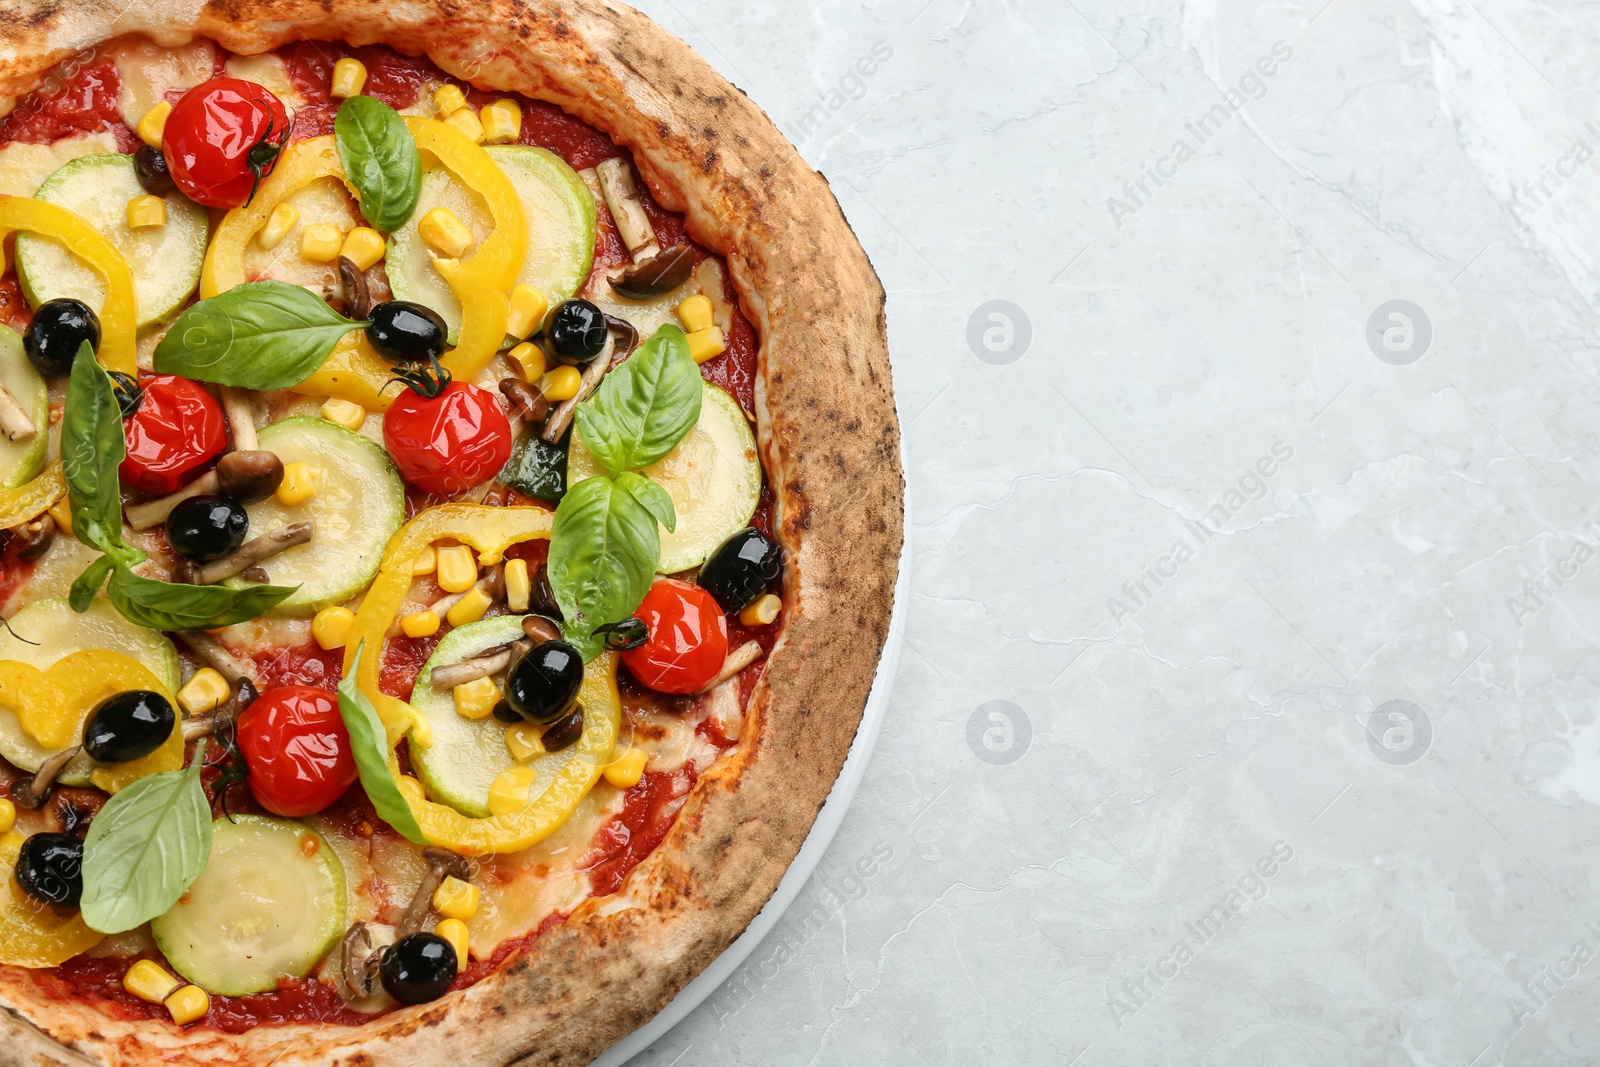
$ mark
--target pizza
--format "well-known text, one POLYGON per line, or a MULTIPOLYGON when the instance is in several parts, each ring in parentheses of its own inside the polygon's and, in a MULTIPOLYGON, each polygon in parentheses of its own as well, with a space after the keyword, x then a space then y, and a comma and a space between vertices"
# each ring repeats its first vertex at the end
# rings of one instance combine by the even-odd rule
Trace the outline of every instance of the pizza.
POLYGON ((881 286, 828 189, 755 104, 643 15, 600 1, 373 4, 348 0, 18 2, 0 17, 0 979, 0 1063, 585 1063, 657 1012, 746 928, 795 856, 846 757, 888 632, 902 534, 903 488, 881 286))

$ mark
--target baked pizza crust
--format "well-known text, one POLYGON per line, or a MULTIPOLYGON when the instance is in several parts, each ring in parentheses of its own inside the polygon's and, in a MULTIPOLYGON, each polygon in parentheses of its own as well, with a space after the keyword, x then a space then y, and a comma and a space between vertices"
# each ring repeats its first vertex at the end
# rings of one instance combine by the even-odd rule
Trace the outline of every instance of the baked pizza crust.
POLYGON ((264 52, 302 38, 388 44, 487 89, 511 90, 555 103, 626 144, 661 205, 685 213, 692 237, 725 255, 745 313, 762 337, 756 395, 758 440, 777 503, 778 532, 787 552, 785 630, 760 676, 740 745, 701 777, 665 841, 633 871, 619 894, 589 901, 498 974, 432 1004, 393 1012, 363 1027, 265 1026, 239 1036, 114 1020, 89 1005, 42 999, 32 983, 0 974, 0 1062, 8 1064, 456 1064, 582 1064, 649 1019, 741 933, 770 896, 809 830, 853 739, 888 630, 903 526, 903 483, 881 286, 823 177, 810 169, 762 111, 679 40, 630 7, 593 0, 215 0, 0 0, 0 114, 6 113, 57 63, 76 50, 134 31, 172 47, 203 35, 238 53, 264 52))

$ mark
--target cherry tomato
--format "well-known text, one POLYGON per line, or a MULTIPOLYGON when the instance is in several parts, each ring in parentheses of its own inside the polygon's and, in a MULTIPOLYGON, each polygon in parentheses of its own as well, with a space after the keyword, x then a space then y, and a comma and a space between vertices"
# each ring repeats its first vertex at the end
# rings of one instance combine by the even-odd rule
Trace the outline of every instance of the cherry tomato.
POLYGON ((171 494, 183 485, 191 472, 222 452, 228 442, 224 415, 217 401, 198 384, 178 376, 153 376, 139 382, 144 396, 136 412, 124 420, 127 455, 119 470, 123 482, 136 490, 159 495, 171 494))
POLYGON ((678 694, 697 693, 719 673, 726 659, 729 641, 727 621, 720 605, 708 592, 692 584, 672 579, 658 579, 652 586, 634 615, 645 623, 649 635, 645 645, 620 653, 623 663, 640 682, 657 691, 678 694))
POLYGON ((434 378, 431 385, 417 384, 403 392, 384 413, 384 442, 405 479, 424 491, 452 496, 496 477, 511 455, 512 437, 509 422, 498 401, 487 391, 469 384, 449 381, 445 375, 443 388, 434 395, 428 393, 439 384, 434 378))
POLYGON ((275 95, 259 84, 234 78, 216 78, 190 89, 173 108, 165 126, 162 148, 172 180, 185 195, 204 206, 229 209, 245 206, 260 181, 272 171, 279 153, 289 137, 290 125, 284 105, 275 95))
POLYGON ((297 817, 321 811, 335 802, 357 780, 358 772, 336 698, 325 690, 307 686, 284 686, 266 690, 241 714, 237 726, 237 742, 249 769, 247 781, 257 801, 266 809, 284 817, 297 817))

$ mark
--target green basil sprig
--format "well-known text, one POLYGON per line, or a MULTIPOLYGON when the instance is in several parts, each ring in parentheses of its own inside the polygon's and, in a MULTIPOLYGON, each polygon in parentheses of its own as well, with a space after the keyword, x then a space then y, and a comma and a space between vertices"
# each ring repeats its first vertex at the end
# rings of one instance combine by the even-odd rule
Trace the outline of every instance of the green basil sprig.
POLYGON ((358 193, 361 213, 371 226, 386 233, 399 229, 413 214, 421 192, 422 166, 416 144, 402 117, 393 108, 370 96, 347 97, 337 113, 334 125, 336 143, 345 174, 358 193))
POLYGON ((170 910, 204 870, 211 851, 213 831, 212 813, 200 777, 206 745, 202 739, 187 769, 148 775, 112 796, 92 821, 84 844, 82 918, 93 929, 110 935, 130 930, 170 910))
POLYGON ((372 703, 358 687, 357 678, 365 641, 358 645, 349 670, 337 688, 341 716, 346 727, 362 786, 379 817, 407 839, 419 844, 428 843, 388 765, 388 750, 386 730, 372 703))
POLYGON ((682 329, 666 323, 629 359, 606 376, 592 399, 578 406, 575 413, 576 426, 583 441, 602 465, 613 474, 639 470, 664 458, 698 422, 703 394, 702 380, 682 329))
MULTIPOLYGON (((118 470, 126 454, 123 424, 110 377, 98 363, 86 342, 73 363, 63 412, 61 434, 61 458, 72 516, 73 533, 81 542, 103 553, 118 564, 134 565, 146 558, 144 553, 126 544, 122 536, 122 515, 118 470)), ((98 579, 103 582, 105 574, 101 568, 98 579)))
POLYGON ((564 618, 563 633, 588 661, 600 652, 604 641, 595 635, 596 628, 623 620, 637 608, 652 583, 660 554, 658 520, 670 530, 676 525, 671 499, 664 489, 637 473, 625 472, 614 478, 598 477, 585 479, 569 489, 556 511, 550 541, 548 576, 564 618))
POLYGON ((152 629, 171 631, 221 628, 256 618, 294 593, 299 586, 250 585, 235 589, 218 585, 191 585, 167 582, 141 576, 119 564, 112 572, 107 594, 112 604, 129 622, 152 629))
POLYGON ((297 385, 319 369, 344 335, 369 323, 347 319, 333 311, 326 302, 303 288, 278 281, 247 282, 186 308, 157 346, 153 356, 155 372, 243 388, 269 390, 297 385))

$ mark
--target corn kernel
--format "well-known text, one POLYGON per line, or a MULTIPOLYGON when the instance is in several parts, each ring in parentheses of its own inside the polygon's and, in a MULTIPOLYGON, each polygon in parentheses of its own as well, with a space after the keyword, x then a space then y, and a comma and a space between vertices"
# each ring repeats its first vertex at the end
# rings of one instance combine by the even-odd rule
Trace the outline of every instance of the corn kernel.
POLYGON ((352 431, 359 430, 366 418, 366 410, 360 405, 341 398, 330 398, 321 405, 321 412, 324 418, 352 431))
POLYGON ((279 202, 273 209, 266 224, 259 232, 256 239, 262 248, 270 250, 278 245, 299 220, 299 213, 297 208, 286 202, 279 202))
POLYGON ((431 636, 439 630, 441 623, 439 616, 431 611, 424 611, 404 616, 401 620, 400 625, 403 633, 407 636, 413 638, 419 638, 431 636))
POLYGON ((500 699, 500 693, 491 678, 485 677, 453 687, 453 695, 455 708, 459 715, 470 720, 480 720, 488 716, 500 699))
POLYGON ((686 299, 677 307, 678 315, 688 333, 692 333, 712 327, 715 323, 712 304, 707 296, 697 294, 686 299))
POLYGON ((137 133, 141 140, 150 147, 158 150, 163 146, 164 128, 172 110, 172 104, 162 101, 150 108, 138 122, 137 133))
POLYGON ((54 504, 49 508, 47 513, 53 518, 56 524, 58 535, 62 533, 73 535, 72 516, 68 497, 64 495, 54 504))
POLYGON ((554 402, 565 401, 576 396, 581 385, 581 374, 576 368, 563 365, 552 369, 539 381, 538 386, 547 400, 554 402))
POLYGON ((477 913, 480 897, 479 887, 471 882, 448 876, 436 889, 432 898, 432 907, 440 914, 447 918, 464 921, 469 920, 477 913))
POLYGON ((130 199, 127 204, 126 213, 127 225, 130 230, 140 230, 160 228, 167 223, 167 209, 165 201, 160 197, 151 194, 130 199))
POLYGON ((523 379, 535 383, 544 375, 546 367, 546 358, 542 349, 534 343, 525 341, 513 347, 508 356, 521 368, 523 379))
POLYGON ((492 782, 487 801, 491 813, 498 816, 512 814, 522 810, 528 804, 530 791, 537 778, 536 770, 529 767, 519 766, 502 771, 492 782))
POLYGON ((548 300, 544 293, 536 287, 520 283, 512 289, 509 295, 509 313, 507 333, 519 339, 525 339, 537 330, 544 319, 548 308, 548 300))
POLYGON ((641 778, 647 761, 647 755, 643 750, 630 746, 619 755, 615 755, 612 763, 604 769, 603 774, 608 783, 619 789, 628 789, 637 784, 641 778))
POLYGON ((448 941, 456 952, 457 960, 457 974, 461 973, 468 967, 469 930, 464 922, 455 918, 446 918, 437 924, 434 933, 448 941))
POLYGON ((360 95, 363 89, 368 76, 368 71, 364 64, 358 60, 346 57, 335 62, 331 81, 330 96, 336 98, 345 98, 360 95))
POLYGON ((713 326, 689 333, 687 337, 690 353, 697 364, 701 364, 723 353, 726 349, 726 343, 720 327, 713 326))
POLYGON ((355 620, 354 612, 342 606, 330 606, 317 612, 313 619, 312 630, 313 637, 324 650, 331 650, 344 647, 355 620))
POLYGON ((524 764, 547 753, 542 741, 542 728, 526 723, 518 723, 508 727, 504 734, 508 751, 515 761, 524 764))
POLYGON ((283 480, 274 494, 277 501, 284 506, 296 506, 302 504, 315 495, 319 479, 317 470, 305 462, 293 462, 285 465, 283 480))
POLYGON ((149 1003, 162 1003, 185 984, 172 975, 156 962, 147 958, 136 962, 126 971, 122 982, 123 988, 129 993, 149 1003))
POLYGON ((520 136, 522 117, 520 106, 514 101, 507 99, 493 102, 481 109, 479 117, 485 133, 485 142, 491 144, 506 144, 516 142, 520 136))
POLYGON ((428 544, 414 559, 412 565, 412 575, 421 575, 433 573, 437 565, 437 556, 433 546, 428 544))
POLYGON ((468 105, 463 91, 459 86, 452 84, 446 84, 435 90, 433 97, 440 118, 445 118, 468 105))
POLYGON ((364 272, 381 260, 385 254, 385 242, 377 231, 369 227, 354 227, 345 237, 339 254, 343 257, 351 260, 357 269, 364 272))
POLYGON ((460 257, 474 242, 471 233, 451 211, 443 207, 438 207, 426 212, 419 224, 419 233, 423 240, 443 255, 450 258, 460 257))
POLYGON ((474 586, 463 595, 446 613, 446 618, 453 627, 463 626, 481 619, 493 602, 489 594, 479 587, 474 586))
POLYGON ((209 995, 199 986, 191 984, 183 986, 166 998, 164 1002, 175 1023, 181 1026, 196 1021, 208 1013, 210 1006, 209 995))
POLYGON ((484 128, 477 114, 470 107, 463 107, 445 118, 445 123, 454 128, 476 144, 482 144, 485 136, 484 128))
POLYGON ((316 262, 332 262, 338 257, 344 238, 336 225, 329 223, 317 223, 303 228, 301 238, 301 255, 306 259, 316 262))
POLYGON ((528 611, 531 597, 531 583, 527 562, 521 559, 510 559, 505 562, 503 574, 508 607, 512 612, 520 613, 528 611))
POLYGON ((214 710, 227 700, 231 694, 230 686, 224 677, 212 667, 204 667, 197 671, 194 675, 178 692, 177 700, 184 713, 190 716, 198 716, 214 710))
POLYGON ((775 621, 782 607, 782 599, 773 594, 765 594, 745 607, 738 616, 742 624, 748 627, 768 626, 775 621))
POLYGON ((465 546, 457 545, 437 549, 437 582, 444 591, 452 593, 463 592, 471 588, 478 581, 478 568, 471 549, 465 546))
POLYGON ((0 835, 7 833, 16 825, 16 809, 14 803, 9 799, 0 797, 0 835))

